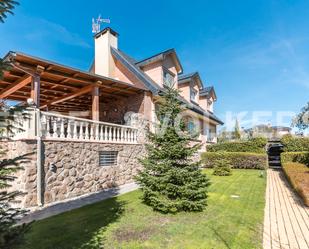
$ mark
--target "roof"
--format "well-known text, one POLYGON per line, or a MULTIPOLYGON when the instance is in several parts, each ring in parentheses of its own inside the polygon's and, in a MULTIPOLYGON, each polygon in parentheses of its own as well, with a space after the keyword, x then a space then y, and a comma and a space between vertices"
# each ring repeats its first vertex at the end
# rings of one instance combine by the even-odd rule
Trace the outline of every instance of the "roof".
MULTIPOLYGON (((165 92, 165 88, 164 88, 160 86, 156 83, 145 73, 139 68, 138 63, 133 63, 136 61, 135 60, 120 50, 115 48, 111 48, 111 51, 113 55, 114 56, 129 70, 140 80, 141 80, 148 89, 155 95, 157 95, 165 92)), ((180 97, 180 99, 183 103, 187 105, 189 109, 197 113, 207 117, 211 119, 220 124, 224 123, 217 117, 214 114, 204 110, 200 107, 191 103, 184 99, 185 98, 180 97)))
POLYGON ((200 90, 199 94, 200 96, 204 96, 209 97, 212 93, 214 98, 216 101, 217 97, 213 86, 208 86, 210 87, 204 87, 204 88, 200 90))
POLYGON ((176 63, 176 69, 178 73, 182 73, 183 69, 183 68, 178 57, 176 52, 175 49, 169 49, 164 51, 147 58, 137 62, 136 63, 137 66, 142 67, 149 64, 157 61, 164 60, 168 55, 172 55, 176 63))
POLYGON ((60 108, 64 109, 68 107, 76 108, 75 110, 85 109, 91 106, 91 98, 88 94, 80 95, 75 93, 85 91, 93 86, 97 86, 105 90, 100 92, 102 96, 107 99, 126 97, 145 91, 145 89, 117 80, 67 66, 47 60, 32 56, 19 52, 14 52, 10 51, 4 58, 4 60, 12 63, 13 67, 4 73, 4 77, 0 81, 0 97, 11 100, 25 101, 30 98, 31 82, 31 75, 37 73, 38 66, 42 69, 40 77, 41 83, 41 92, 40 96, 41 102, 41 106, 51 103, 62 98, 66 100, 58 104, 51 104, 53 108, 60 108), (77 97, 72 98, 73 95, 77 97))
POLYGON ((118 49, 111 47, 111 52, 116 58, 118 60, 140 80, 144 83, 144 84, 153 94, 157 95, 159 90, 162 88, 156 83, 147 75, 137 66, 133 63, 133 59, 132 59, 118 49))
POLYGON ((180 101, 186 104, 187 108, 199 114, 209 118, 210 119, 222 125, 225 123, 217 117, 217 116, 210 112, 205 110, 199 106, 188 101, 184 98, 180 96, 180 101))
POLYGON ((187 74, 182 74, 178 75, 178 84, 181 84, 186 83, 191 80, 193 79, 197 79, 197 82, 200 88, 203 88, 203 84, 199 74, 198 72, 195 72, 187 74))

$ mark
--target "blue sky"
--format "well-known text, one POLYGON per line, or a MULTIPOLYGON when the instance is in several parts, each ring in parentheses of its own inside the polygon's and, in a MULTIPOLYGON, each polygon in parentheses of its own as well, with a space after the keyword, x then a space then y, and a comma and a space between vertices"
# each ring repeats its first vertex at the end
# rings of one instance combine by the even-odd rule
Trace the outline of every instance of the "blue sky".
POLYGON ((94 50, 91 29, 91 18, 101 14, 105 18, 111 18, 111 27, 120 34, 119 47, 134 58, 140 59, 169 48, 175 48, 182 62, 185 72, 199 71, 205 85, 214 85, 218 96, 218 100, 215 107, 215 113, 225 121, 225 112, 232 112, 232 116, 241 112, 249 112, 240 122, 242 126, 249 126, 253 111, 267 111, 273 115, 259 118, 259 122, 272 122, 276 124, 288 124, 290 117, 276 123, 276 112, 297 112, 308 101, 309 83, 309 1, 286 0, 214 1, 109 1, 96 0, 86 1, 27 1, 23 0, 15 11, 15 16, 9 16, 5 24, 0 24, 0 56, 5 55, 9 50, 20 51, 82 69, 88 69, 91 63, 94 50))

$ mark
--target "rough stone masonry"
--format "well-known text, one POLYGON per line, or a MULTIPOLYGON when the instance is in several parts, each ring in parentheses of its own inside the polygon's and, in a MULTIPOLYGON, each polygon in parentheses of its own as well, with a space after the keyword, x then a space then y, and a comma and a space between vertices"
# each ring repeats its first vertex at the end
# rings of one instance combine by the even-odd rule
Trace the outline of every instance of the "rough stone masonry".
MULTIPOLYGON (((136 174, 141 166, 137 159, 142 156, 144 152, 144 146, 141 144, 115 144, 107 143, 68 141, 42 141, 42 167, 43 171, 42 178, 42 197, 44 205, 66 200, 76 197, 101 191, 110 188, 133 182, 136 174), (99 166, 99 151, 118 151, 117 164, 112 166, 99 166)), ((20 198, 20 202, 18 206, 35 209, 37 205, 37 185, 36 140, 20 140, 16 141, 2 142, 0 146, 8 149, 7 156, 11 158, 29 153, 33 153, 22 164, 23 169, 16 174, 17 179, 13 183, 12 189, 19 190, 26 194, 20 198)))

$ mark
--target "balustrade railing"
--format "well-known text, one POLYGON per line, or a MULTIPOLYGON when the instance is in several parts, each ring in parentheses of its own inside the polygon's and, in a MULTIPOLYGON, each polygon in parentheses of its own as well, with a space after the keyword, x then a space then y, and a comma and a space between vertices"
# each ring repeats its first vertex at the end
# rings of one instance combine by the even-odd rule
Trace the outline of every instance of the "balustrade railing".
POLYGON ((120 125, 86 119, 46 112, 36 110, 28 110, 28 118, 22 121, 19 117, 20 126, 11 137, 14 139, 32 139, 39 134, 43 139, 62 140, 87 141, 122 143, 137 143, 138 129, 130 126, 120 125))
POLYGON ((90 120, 86 119, 78 118, 45 112, 41 112, 41 128, 42 136, 48 139, 59 139, 76 140, 87 141, 110 142, 114 142, 137 143, 137 129, 129 126, 120 125, 97 121, 90 120))

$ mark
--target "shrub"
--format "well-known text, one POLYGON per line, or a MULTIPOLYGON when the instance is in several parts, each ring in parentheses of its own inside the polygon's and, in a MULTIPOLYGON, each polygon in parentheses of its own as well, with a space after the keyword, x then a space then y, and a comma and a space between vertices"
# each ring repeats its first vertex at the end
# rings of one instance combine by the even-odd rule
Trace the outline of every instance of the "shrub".
POLYGON ((281 142, 284 147, 283 150, 287 152, 296 152, 305 151, 309 151, 309 138, 298 137, 294 137, 291 135, 286 135, 282 137, 281 142))
POLYGON ((281 153, 281 163, 295 162, 300 163, 307 165, 309 165, 309 152, 285 152, 281 153))
POLYGON ((265 153, 265 147, 267 143, 267 139, 265 138, 253 138, 247 141, 226 142, 211 145, 207 146, 207 151, 212 152, 217 152, 221 151, 230 152, 246 152, 261 153, 265 153))
POLYGON ((284 172, 293 188, 297 191, 304 201, 307 206, 309 206, 309 169, 306 165, 299 163, 292 162, 288 162, 283 164, 283 168, 284 172))
POLYGON ((231 168, 232 166, 230 160, 226 159, 223 154, 222 152, 221 155, 222 157, 217 159, 214 164, 214 168, 213 175, 222 176, 226 176, 231 175, 231 168))
POLYGON ((222 153, 214 152, 206 152, 201 154, 202 162, 202 166, 208 168, 212 168, 215 166, 215 162, 219 159, 225 159, 229 160, 232 166, 232 168, 245 169, 263 169, 267 168, 268 164, 268 158, 266 154, 257 153, 239 152, 226 152, 222 153))

